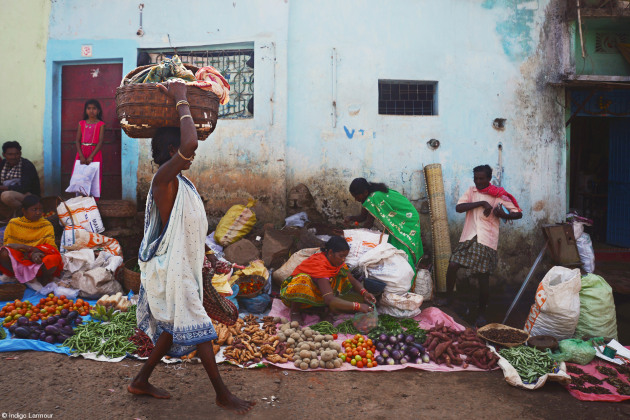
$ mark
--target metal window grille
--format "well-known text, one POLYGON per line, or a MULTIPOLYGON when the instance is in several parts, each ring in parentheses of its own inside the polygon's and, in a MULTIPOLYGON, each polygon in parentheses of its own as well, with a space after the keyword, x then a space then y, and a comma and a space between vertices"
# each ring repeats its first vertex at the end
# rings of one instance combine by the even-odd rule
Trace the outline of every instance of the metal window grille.
POLYGON ((626 33, 620 33, 605 32, 601 33, 596 33, 595 40, 595 53, 616 54, 621 54, 617 46, 618 43, 626 43, 630 42, 630 34, 626 33))
POLYGON ((438 115, 437 110, 437 82, 417 81, 409 81, 379 80, 378 86, 379 96, 379 114, 384 115, 438 115))
MULTIPOLYGON (((218 118, 232 119, 253 118, 254 70, 254 49, 196 50, 187 51, 177 48, 177 54, 183 63, 193 65, 198 67, 211 66, 220 71, 230 85, 230 98, 228 103, 219 107, 218 118)), ((175 54, 172 48, 166 51, 147 50, 152 64, 160 63, 164 58, 170 58, 175 54)))

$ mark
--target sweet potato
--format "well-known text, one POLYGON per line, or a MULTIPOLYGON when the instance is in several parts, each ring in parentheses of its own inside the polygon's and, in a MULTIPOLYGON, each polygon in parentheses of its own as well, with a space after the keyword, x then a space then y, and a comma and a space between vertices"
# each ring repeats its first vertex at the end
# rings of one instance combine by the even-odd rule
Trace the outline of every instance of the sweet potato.
POLYGON ((442 354, 452 343, 450 340, 439 344, 435 349, 435 354, 436 358, 439 358, 442 354))

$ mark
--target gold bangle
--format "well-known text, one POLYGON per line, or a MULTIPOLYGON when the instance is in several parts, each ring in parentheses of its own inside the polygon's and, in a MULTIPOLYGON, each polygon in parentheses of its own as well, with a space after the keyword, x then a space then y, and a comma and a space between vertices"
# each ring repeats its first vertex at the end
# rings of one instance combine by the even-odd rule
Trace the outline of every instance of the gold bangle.
POLYGON ((183 104, 190 106, 189 102, 185 100, 181 100, 176 103, 176 108, 177 110, 180 105, 185 105, 183 104))
POLYGON ((194 121, 191 115, 189 114, 185 114, 187 115, 184 115, 180 117, 180 121, 181 121, 186 118, 189 118, 194 121))
POLYGON ((209 250, 204 254, 207 255, 214 255, 214 251, 213 250, 209 250))
POLYGON ((177 151, 180 157, 187 161, 193 161, 194 159, 194 154, 189 158, 187 158, 181 153, 179 149, 177 150, 179 151, 177 151))
POLYGON ((332 292, 329 292, 323 295, 322 294, 322 298, 330 294, 332 294, 332 292))

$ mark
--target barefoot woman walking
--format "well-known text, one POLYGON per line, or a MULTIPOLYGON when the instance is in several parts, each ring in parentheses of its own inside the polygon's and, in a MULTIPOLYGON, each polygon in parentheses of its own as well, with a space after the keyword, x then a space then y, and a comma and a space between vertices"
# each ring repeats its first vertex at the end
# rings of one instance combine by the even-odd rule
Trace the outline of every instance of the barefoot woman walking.
POLYGON ((253 403, 242 400, 232 395, 221 379, 216 363, 211 341, 218 337, 202 303, 202 269, 207 221, 203 203, 194 186, 181 172, 190 168, 198 145, 197 135, 186 98, 186 85, 180 81, 171 81, 166 84, 167 93, 175 99, 180 117, 180 128, 161 128, 152 140, 153 159, 159 168, 153 179, 147 200, 144 234, 139 256, 142 278, 137 314, 138 325, 154 342, 155 348, 138 374, 128 387, 129 393, 144 394, 159 398, 171 398, 169 393, 150 384, 148 378, 164 355, 178 357, 189 353, 196 348, 199 356, 216 392, 216 404, 242 414, 253 407, 253 403))

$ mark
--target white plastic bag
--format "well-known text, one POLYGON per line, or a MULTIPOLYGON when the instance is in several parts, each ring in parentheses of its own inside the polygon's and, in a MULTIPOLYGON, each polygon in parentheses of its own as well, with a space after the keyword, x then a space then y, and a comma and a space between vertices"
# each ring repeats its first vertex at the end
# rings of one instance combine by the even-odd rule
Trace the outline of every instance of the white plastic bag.
POLYGON ((579 319, 580 311, 580 301, 579 294, 581 287, 580 269, 570 269, 560 266, 556 266, 551 268, 540 283, 536 292, 535 301, 532 306, 524 328, 531 336, 544 335, 551 335, 559 341, 573 336, 579 319))
POLYGON ((96 233, 100 233, 105 230, 102 219, 94 198, 90 197, 78 196, 60 203, 57 207, 57 211, 60 221, 63 226, 80 226, 89 232, 96 233))
POLYGON ((414 293, 407 293, 400 295, 384 292, 380 300, 378 309, 379 313, 386 314, 400 318, 412 318, 420 314, 421 310, 420 308, 423 302, 423 297, 414 293))
POLYGON ((595 268, 595 258, 594 251, 592 243, 590 236, 586 233, 582 233, 579 238, 576 239, 576 243, 580 259, 583 264, 583 268, 585 272, 589 273, 593 273, 595 268))
POLYGON ((424 301, 429 301, 432 299, 433 289, 433 283, 430 272, 425 269, 419 269, 416 276, 414 288, 414 293, 418 294, 423 296, 424 301))
POLYGON ((290 226, 292 226, 303 227, 308 220, 308 216, 306 212, 300 212, 286 218, 285 219, 285 227, 290 226))
POLYGON ((387 243, 389 236, 388 234, 367 229, 352 229, 350 230, 344 230, 344 236, 350 247, 350 250, 345 262, 352 269, 358 266, 359 259, 368 251, 383 243, 387 243))
POLYGON ((73 289, 60 286, 54 282, 50 282, 45 286, 41 288, 38 292, 40 294, 46 296, 52 292, 55 296, 66 296, 66 298, 72 300, 76 299, 79 293, 79 289, 73 289))
POLYGON ((547 380, 552 381, 556 381, 566 385, 572 380, 566 372, 566 366, 564 362, 560 363, 558 371, 553 373, 546 374, 538 378, 537 383, 529 384, 523 383, 516 369, 504 358, 500 356, 493 346, 489 346, 492 352, 496 354, 499 358, 498 365, 502 369, 506 382, 511 385, 520 388, 528 390, 533 390, 541 388, 545 384, 547 380))
POLYGON ((78 159, 75 163, 70 183, 65 192, 74 192, 79 194, 100 196, 100 186, 98 180, 99 180, 100 162, 93 162, 88 165, 82 165, 78 159))
POLYGON ((388 243, 383 243, 371 249, 363 254, 358 261, 358 266, 364 271, 365 276, 383 281, 386 285, 384 292, 402 295, 409 291, 414 275, 413 269, 408 262, 407 254, 388 243))

